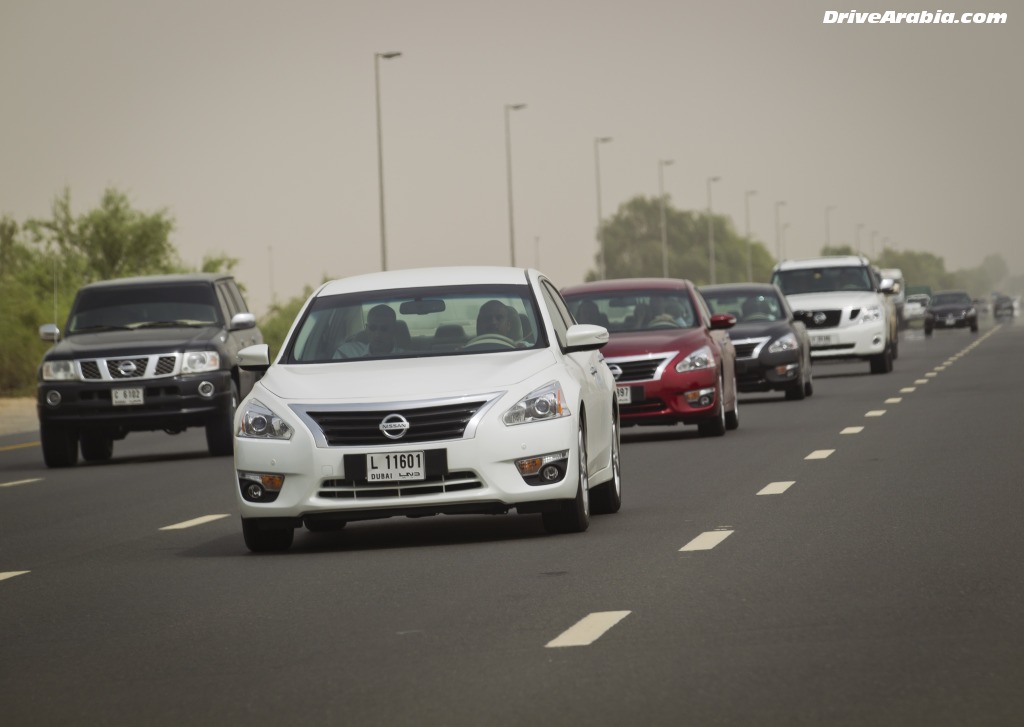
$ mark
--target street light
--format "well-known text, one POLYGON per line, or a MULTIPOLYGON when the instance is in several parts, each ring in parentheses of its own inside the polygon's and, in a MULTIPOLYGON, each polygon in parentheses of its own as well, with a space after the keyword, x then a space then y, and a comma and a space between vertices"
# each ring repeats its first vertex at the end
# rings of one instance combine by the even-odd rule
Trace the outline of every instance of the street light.
POLYGON ((775 218, 776 236, 777 258, 780 263, 782 260, 782 248, 781 241, 780 218, 780 208, 786 205, 786 201, 777 201, 775 207, 775 218))
POLYGON ((709 258, 710 284, 716 284, 716 260, 714 242, 714 229, 712 207, 712 184, 721 180, 719 176, 715 176, 707 178, 708 212, 708 236, 709 258))
POLYGON ((747 190, 745 194, 745 220, 747 247, 747 264, 748 282, 753 282, 752 267, 752 246, 750 224, 749 202, 751 196, 756 195, 757 190, 747 190))
POLYGON ((511 265, 515 267, 515 245, 513 199, 512 174, 511 140, 510 131, 510 112, 526 108, 525 104, 520 103, 518 104, 505 104, 504 109, 507 167, 508 204, 509 222, 509 232, 510 254, 511 265))
POLYGON ((826 246, 831 246, 830 223, 830 214, 836 208, 833 206, 827 206, 825 209, 826 242, 826 246))
POLYGON ((665 167, 673 164, 673 160, 659 160, 658 164, 659 176, 660 221, 661 242, 662 252, 662 273, 664 278, 668 278, 668 253, 666 223, 664 184, 663 171, 665 167))
POLYGON ((384 187, 381 115, 379 62, 381 58, 385 60, 401 56, 401 52, 374 53, 374 64, 376 99, 377 142, 378 156, 379 202, 381 251, 381 264, 382 270, 387 271, 386 241, 384 187))
POLYGON ((601 279, 607 279, 607 271, 606 252, 604 247, 603 228, 602 206, 601 183, 599 151, 600 144, 612 142, 612 137, 598 137, 594 139, 594 149, 597 203, 597 231, 599 266, 599 272, 601 279))

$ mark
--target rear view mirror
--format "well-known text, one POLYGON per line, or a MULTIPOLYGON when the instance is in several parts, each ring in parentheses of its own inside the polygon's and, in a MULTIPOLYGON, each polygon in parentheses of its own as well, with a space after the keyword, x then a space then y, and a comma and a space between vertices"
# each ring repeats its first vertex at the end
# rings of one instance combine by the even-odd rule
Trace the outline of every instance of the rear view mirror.
POLYGON ((442 312, 446 310, 446 304, 444 300, 440 299, 416 299, 402 302, 399 309, 402 314, 407 315, 425 315, 442 312))

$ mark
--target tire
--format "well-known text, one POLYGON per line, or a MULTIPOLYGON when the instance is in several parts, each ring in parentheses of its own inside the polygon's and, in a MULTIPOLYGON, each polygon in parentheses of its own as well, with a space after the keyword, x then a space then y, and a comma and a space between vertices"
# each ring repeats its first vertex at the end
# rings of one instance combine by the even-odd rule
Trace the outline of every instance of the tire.
POLYGON ((613 412, 612 429, 612 449, 611 458, 612 478, 607 482, 593 488, 590 494, 590 509, 592 514, 612 514, 618 512, 621 507, 621 471, 620 448, 620 432, 617 406, 613 412))
MULTIPOLYGON (((725 418, 726 428, 729 430, 736 430, 739 426, 740 422, 738 408, 738 391, 736 386, 735 377, 733 379, 733 386, 734 400, 733 409, 725 414, 725 418)), ((723 407, 724 405, 724 389, 723 391, 723 407)))
POLYGON ((925 325, 924 330, 924 334, 927 336, 931 336, 933 332, 933 328, 925 325))
POLYGON ((806 386, 803 380, 801 380, 785 388, 785 398, 788 400, 803 400, 806 396, 806 386))
POLYGON ((238 386, 232 379, 230 404, 228 408, 223 410, 213 417, 206 425, 206 436, 209 454, 214 457, 229 456, 233 455, 234 433, 234 416, 238 401, 238 386))
POLYGON ((344 529, 348 522, 344 520, 330 521, 332 520, 317 520, 315 521, 308 521, 304 523, 305 527, 309 532, 318 533, 335 532, 344 529))
POLYGON ((111 459, 113 451, 113 437, 102 432, 83 432, 80 436, 80 445, 82 457, 86 462, 95 462, 108 461, 111 459))
POLYGON ((703 437, 722 436, 725 434, 727 425, 724 401, 724 386, 722 377, 720 374, 718 382, 717 398, 718 402, 717 410, 715 416, 699 423, 698 428, 699 435, 703 437))
POLYGON ((808 366, 807 369, 808 376, 804 385, 804 390, 805 396, 809 397, 813 395, 814 391, 813 380, 813 374, 812 370, 810 366, 808 366))
POLYGON ((62 425, 42 422, 40 428, 41 446, 45 465, 50 468, 60 468, 76 466, 78 459, 78 434, 76 430, 62 425))
POLYGON ((558 510, 542 513, 543 524, 548 533, 555 534, 583 532, 588 529, 590 520, 589 487, 589 478, 585 429, 581 422, 578 432, 577 443, 579 463, 578 467, 577 488, 576 496, 571 500, 564 502, 558 510))
POLYGON ((979 327, 977 323, 975 323, 970 326, 970 331, 973 333, 978 333, 979 329, 979 327))
POLYGON ((250 551, 259 553, 268 552, 280 552, 287 551, 292 544, 294 537, 294 527, 262 527, 258 519, 242 519, 243 536, 246 546, 250 551))
POLYGON ((891 349, 887 346, 884 352, 870 358, 870 370, 872 374, 882 374, 891 372, 893 369, 893 362, 891 349))

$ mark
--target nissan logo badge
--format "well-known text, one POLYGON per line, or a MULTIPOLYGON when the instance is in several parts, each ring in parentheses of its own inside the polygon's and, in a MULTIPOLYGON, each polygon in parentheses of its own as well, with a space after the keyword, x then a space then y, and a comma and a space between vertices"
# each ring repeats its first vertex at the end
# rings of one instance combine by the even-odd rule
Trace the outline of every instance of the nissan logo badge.
POLYGON ((620 366, 616 364, 609 364, 609 369, 613 376, 614 380, 618 380, 623 372, 620 366))
POLYGON ((826 322, 826 313, 819 311, 813 314, 813 321, 816 325, 820 325, 826 322))
POLYGON ((117 368, 118 372, 124 377, 129 377, 136 373, 137 369, 136 364, 132 361, 126 360, 118 363, 117 368))
POLYGON ((387 416, 383 419, 379 426, 380 431, 389 439, 401 439, 410 428, 409 422, 401 415, 396 413, 387 416))

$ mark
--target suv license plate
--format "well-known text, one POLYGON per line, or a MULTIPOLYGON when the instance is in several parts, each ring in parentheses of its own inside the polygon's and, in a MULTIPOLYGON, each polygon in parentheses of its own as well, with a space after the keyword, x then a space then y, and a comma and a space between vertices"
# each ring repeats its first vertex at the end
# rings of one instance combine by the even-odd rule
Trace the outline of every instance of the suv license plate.
POLYGON ((631 397, 631 388, 627 386, 619 386, 617 389, 617 400, 619 404, 630 404, 632 400, 631 397))
POLYGON ((372 482, 405 481, 416 481, 425 479, 424 454, 421 450, 414 452, 392 452, 384 454, 367 454, 367 481, 372 482))
POLYGON ((825 346, 834 344, 834 336, 830 335, 810 335, 810 342, 812 346, 825 346))
POLYGON ((111 389, 111 395, 112 405, 117 406, 123 406, 142 405, 144 402, 144 389, 140 387, 135 388, 111 389))

